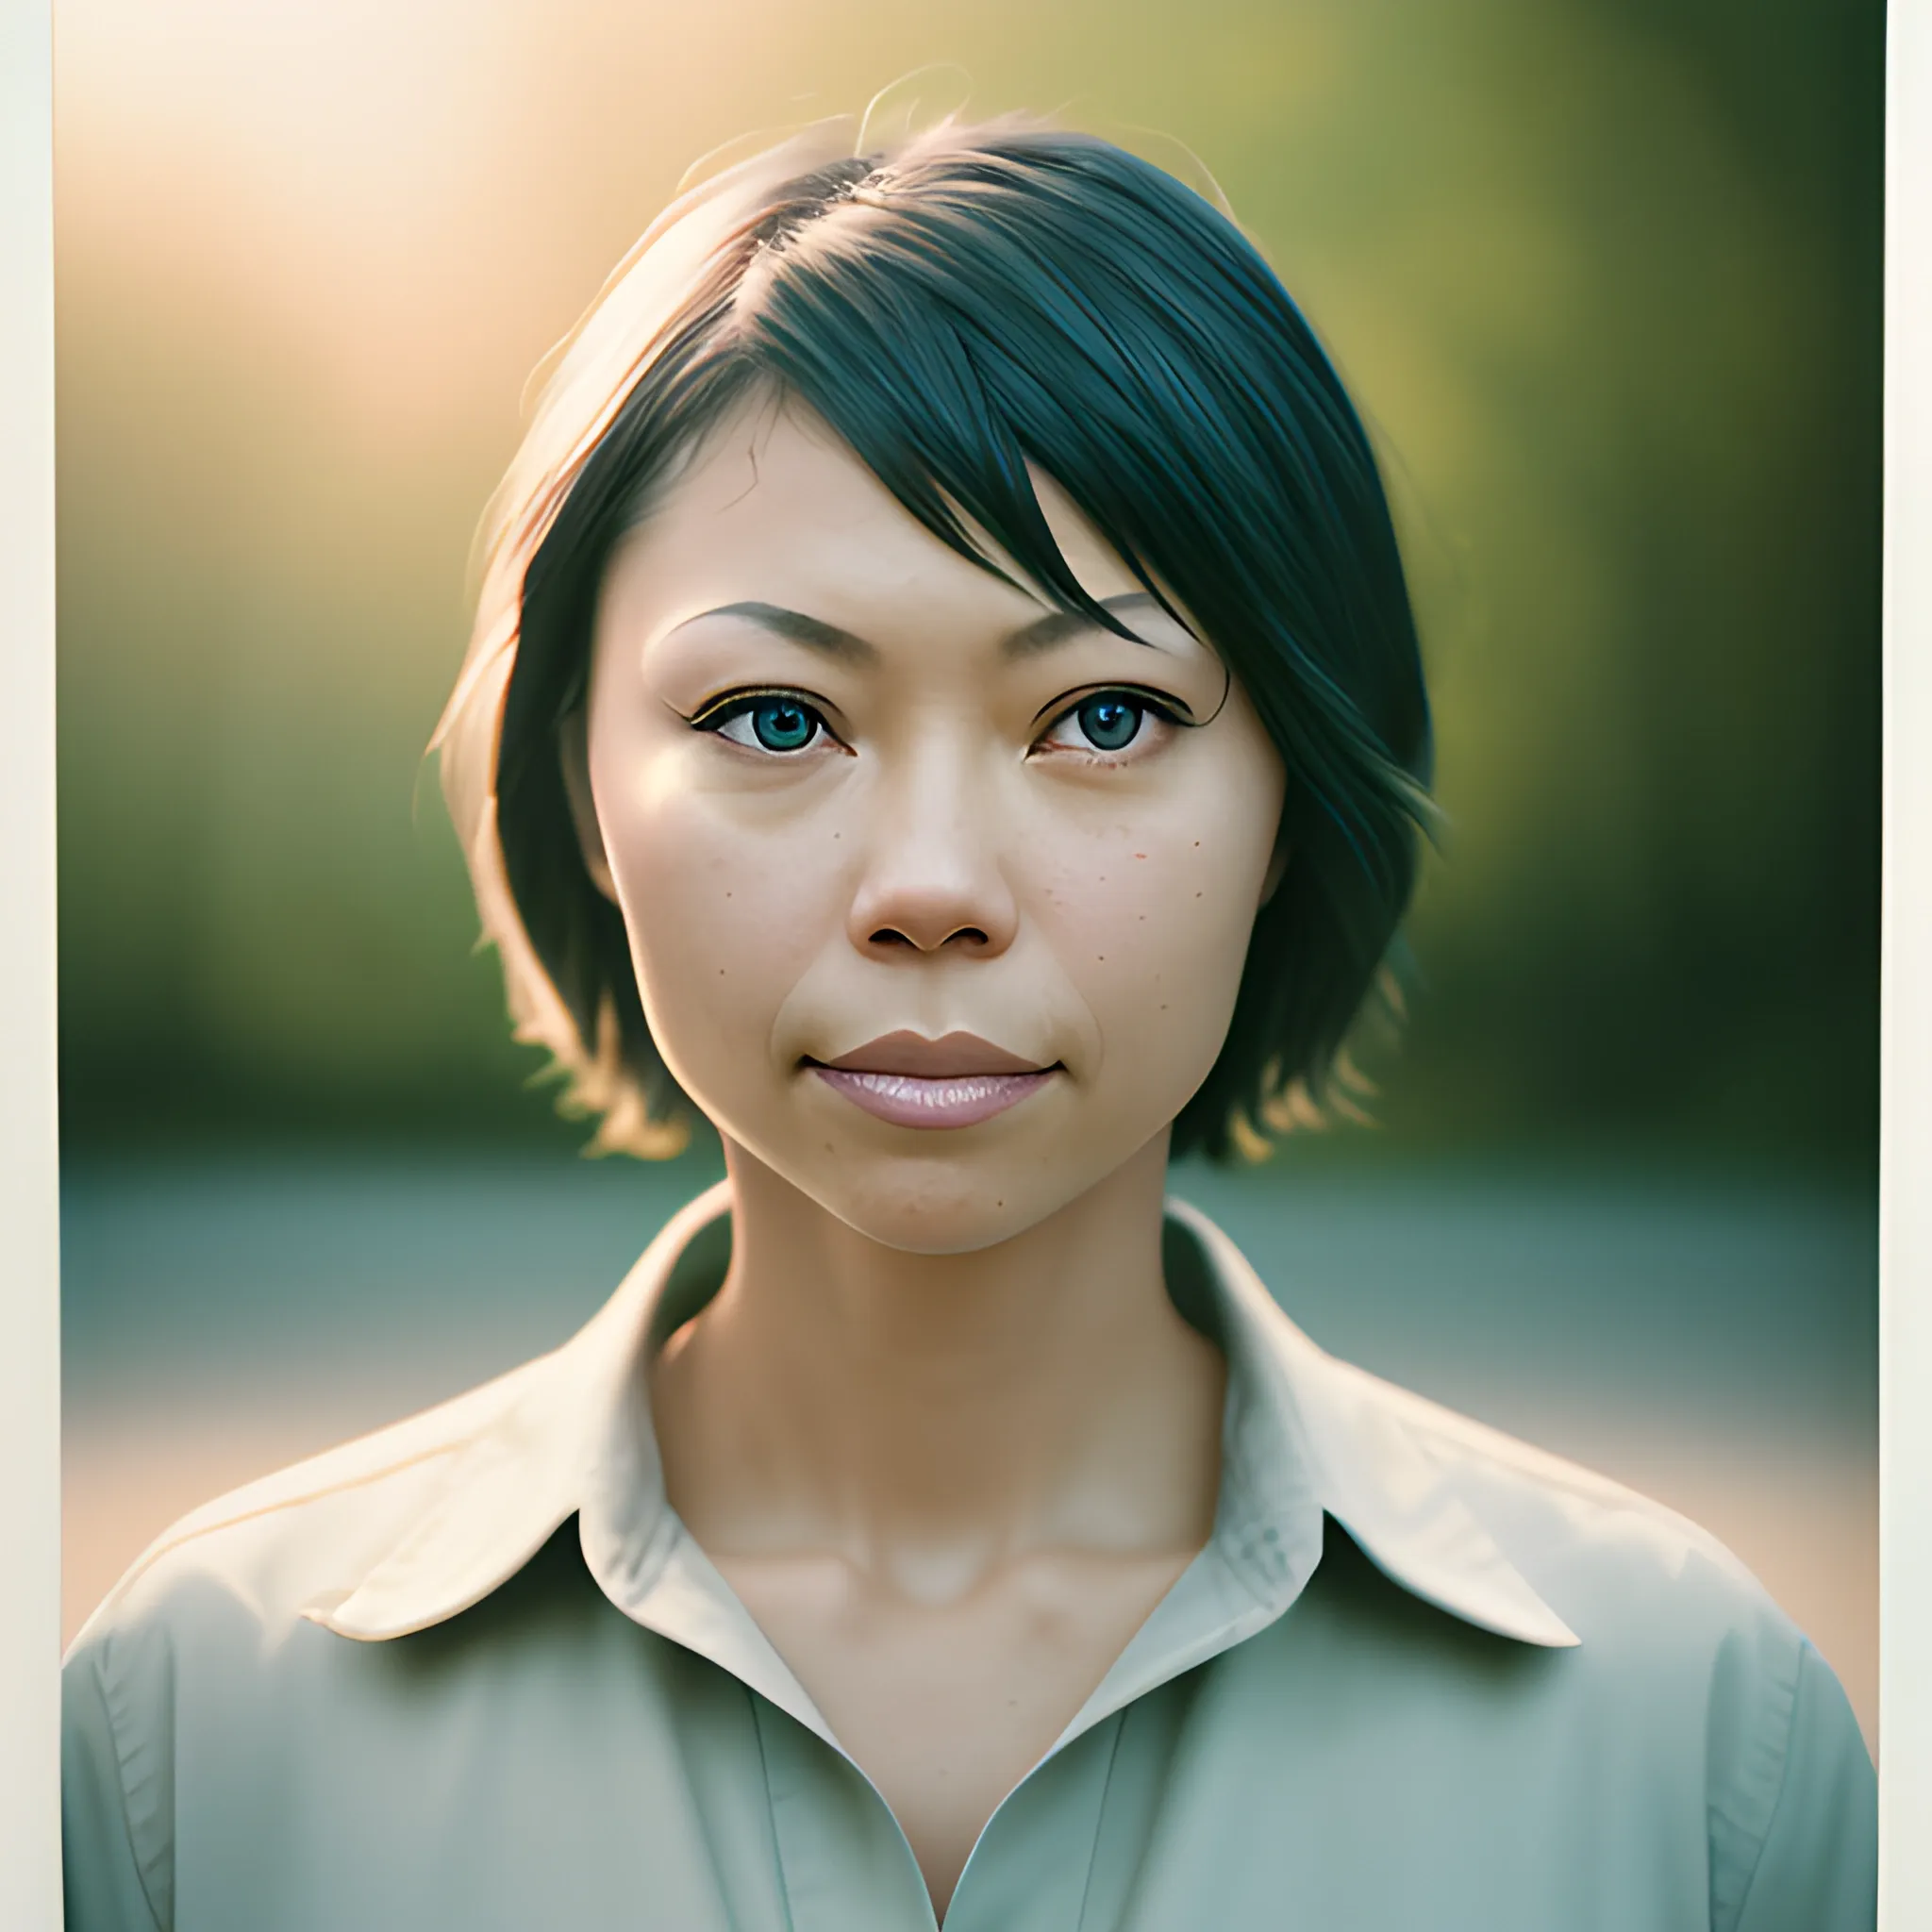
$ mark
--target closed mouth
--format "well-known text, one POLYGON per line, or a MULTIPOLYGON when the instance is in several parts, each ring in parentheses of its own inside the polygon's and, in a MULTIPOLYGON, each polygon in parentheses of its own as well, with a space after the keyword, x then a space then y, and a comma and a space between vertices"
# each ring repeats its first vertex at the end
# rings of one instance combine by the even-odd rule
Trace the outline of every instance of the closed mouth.
POLYGON ((1039 1065, 970 1034, 951 1033, 937 1041, 904 1032, 882 1037, 826 1062, 808 1058, 802 1063, 846 1100, 889 1124, 918 1128, 958 1128, 990 1120, 1030 1096, 1064 1070, 1059 1062, 1039 1065))

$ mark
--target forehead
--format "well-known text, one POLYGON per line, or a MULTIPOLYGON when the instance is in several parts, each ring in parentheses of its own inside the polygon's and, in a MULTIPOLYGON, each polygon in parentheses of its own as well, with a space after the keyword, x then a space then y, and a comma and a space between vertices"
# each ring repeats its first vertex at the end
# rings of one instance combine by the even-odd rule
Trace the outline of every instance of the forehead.
MULTIPOLYGON (((924 528, 822 419, 793 400, 766 396, 741 404, 707 434, 655 492, 650 507, 611 559, 612 588, 634 613, 649 608, 674 623, 681 607, 749 598, 790 605, 831 619, 883 605, 916 604, 1007 625, 1039 614, 1045 600, 973 564, 924 528)), ((1078 582, 1097 600, 1141 588, 1121 558, 1052 477, 1034 468, 1031 478, 1050 530, 1078 582)), ((1023 584, 1024 575, 984 539, 987 552, 1023 584)))

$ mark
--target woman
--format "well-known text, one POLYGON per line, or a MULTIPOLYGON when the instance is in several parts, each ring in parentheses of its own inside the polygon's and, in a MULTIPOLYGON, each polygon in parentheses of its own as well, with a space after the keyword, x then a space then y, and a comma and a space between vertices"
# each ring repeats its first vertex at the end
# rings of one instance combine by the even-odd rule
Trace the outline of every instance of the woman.
POLYGON ((720 1131, 729 1177, 667 1226, 600 1315, 564 1348, 451 1404, 213 1504, 161 1540, 84 1630, 68 1663, 68 1913, 75 1927, 594 1926, 861 1932, 1307 1926, 1832 1932, 1873 1924, 1873 1770, 1832 1674, 1731 1557, 1669 1511, 1326 1358, 1291 1325, 1223 1235, 1162 1193, 1169 1152, 1248 1141, 1322 1091, 1407 903, 1428 759, 1427 710, 1401 562, 1368 441, 1338 379, 1276 279, 1229 221, 1159 172, 1099 142, 1003 123, 847 158, 824 128, 724 173, 662 217, 566 347, 502 494, 474 646, 441 731, 446 787, 522 1036, 550 1047, 608 1146, 664 1152, 694 1108, 720 1131))

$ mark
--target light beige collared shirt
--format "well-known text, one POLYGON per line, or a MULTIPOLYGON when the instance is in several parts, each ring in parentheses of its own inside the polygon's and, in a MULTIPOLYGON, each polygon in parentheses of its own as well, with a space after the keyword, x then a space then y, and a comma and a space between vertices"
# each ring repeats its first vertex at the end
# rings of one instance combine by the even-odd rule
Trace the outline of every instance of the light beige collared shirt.
MULTIPOLYGON (((1874 1924, 1875 1780, 1853 1717, 1830 1670, 1722 1545, 1659 1506, 1332 1359, 1291 1325, 1229 1241, 1193 1209, 1171 1205, 1164 1262, 1176 1306, 1224 1348, 1230 1369, 1214 1533, 1050 1751, 995 1810, 946 1912, 946 1932, 1861 1932, 1874 1924)), ((641 1365, 720 1286, 729 1253, 728 1196, 721 1186, 673 1220, 601 1312, 564 1347, 446 1405, 253 1485, 183 1520, 140 1560, 77 1637, 66 1666, 65 1821, 69 1926, 75 1932, 933 1932, 931 1901, 894 1817, 665 1500, 641 1365)))

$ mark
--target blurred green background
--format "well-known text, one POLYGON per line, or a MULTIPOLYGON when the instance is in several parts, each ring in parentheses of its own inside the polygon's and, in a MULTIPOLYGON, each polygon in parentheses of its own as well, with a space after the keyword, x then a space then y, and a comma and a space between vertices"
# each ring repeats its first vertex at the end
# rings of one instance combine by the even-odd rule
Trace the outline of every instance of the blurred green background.
POLYGON ((981 109, 1046 108, 1219 180, 1324 335, 1379 436, 1424 623, 1448 831, 1420 895, 1407 1038, 1377 1058, 1379 1128, 1304 1137, 1260 1169, 1175 1177, 1243 1243, 1293 1316, 1324 1346, 1673 1503, 1730 1541, 1820 1643, 1875 1736, 1875 1226, 1881 6, 1874 0, 56 0, 66 1624, 70 1631, 148 1539, 208 1495, 502 1369, 569 1333, 716 1159, 589 1165, 514 1045, 423 750, 463 648, 471 532, 518 439, 523 381, 699 154, 740 132, 850 109, 923 62, 958 62, 981 109))
POLYGON ((68 1144, 405 1132, 574 1145, 507 1033, 449 830, 420 757, 465 639, 465 553, 483 501, 518 439, 521 383, 698 153, 741 131, 847 109, 923 61, 959 62, 978 107, 1053 108, 1170 158, 1198 154, 1302 300, 1378 429, 1416 579, 1438 707, 1446 836, 1412 924, 1420 972, 1406 1047, 1381 1065, 1383 1136, 1420 1144, 1619 1140, 1863 1164, 1874 1141, 1881 8, 1870 0, 1191 0, 666 4, 61 0, 58 14, 62 1106, 68 1144))

